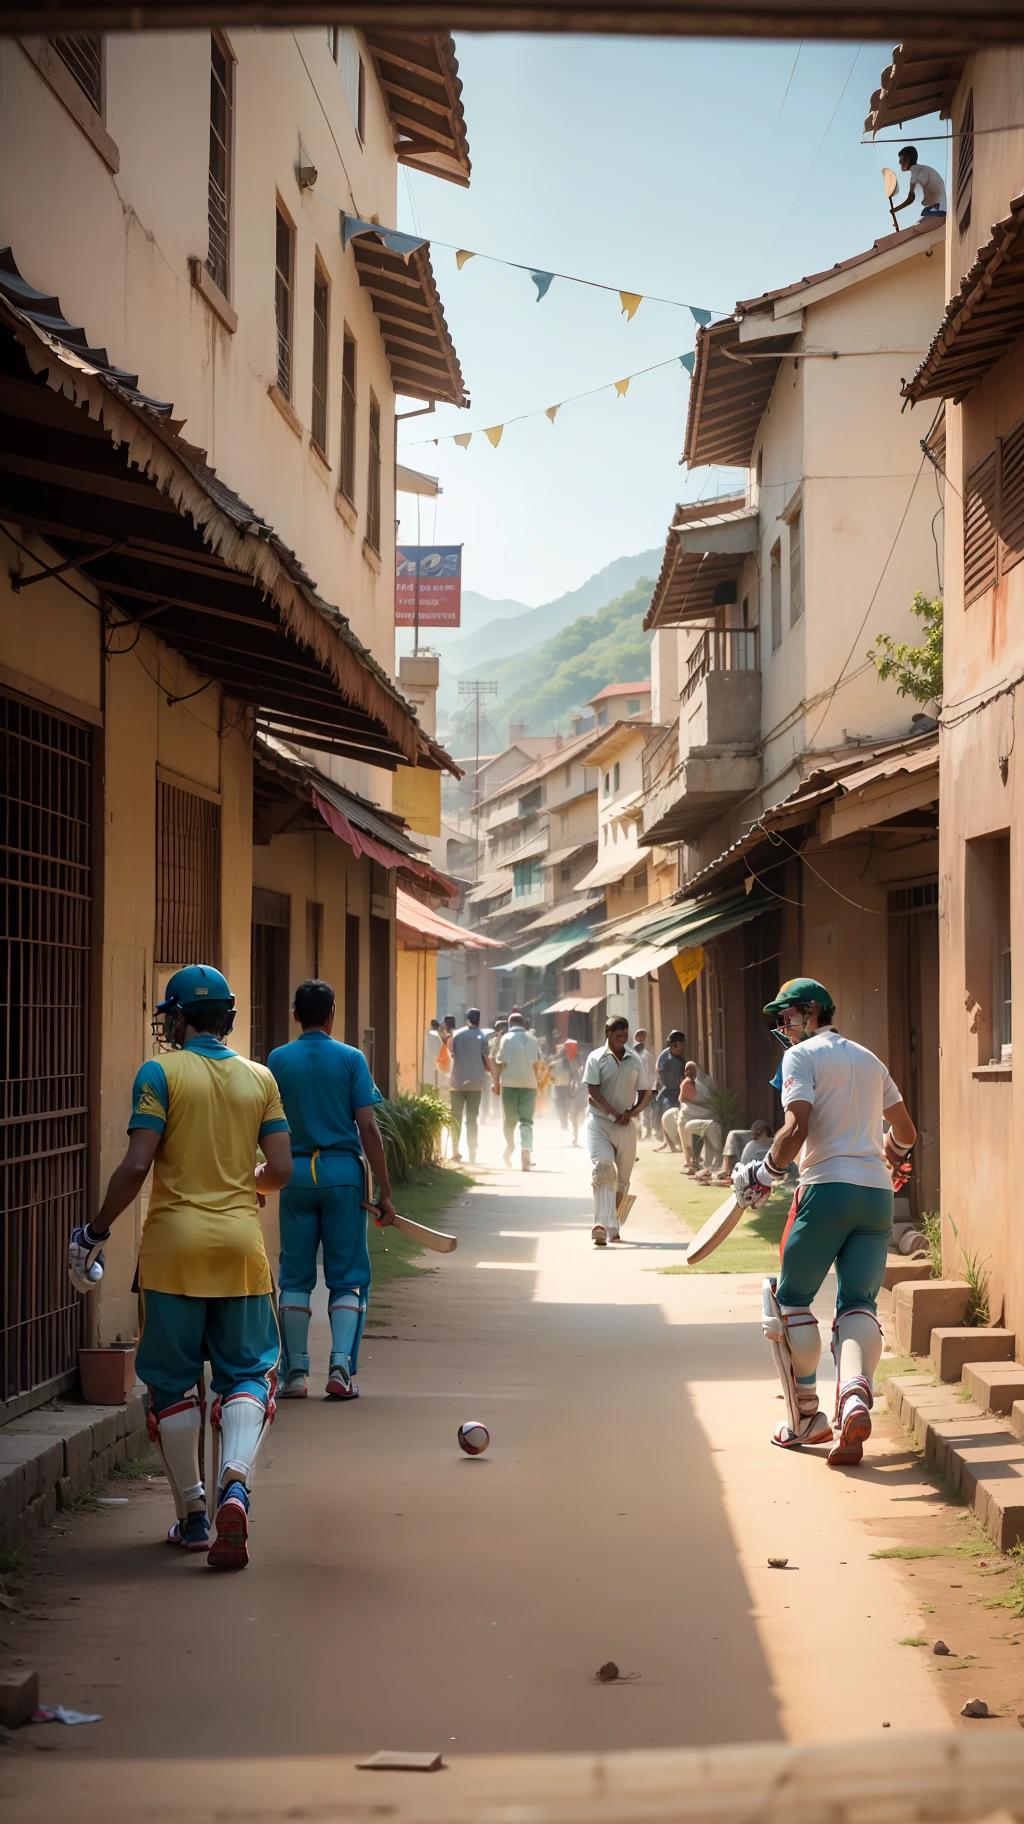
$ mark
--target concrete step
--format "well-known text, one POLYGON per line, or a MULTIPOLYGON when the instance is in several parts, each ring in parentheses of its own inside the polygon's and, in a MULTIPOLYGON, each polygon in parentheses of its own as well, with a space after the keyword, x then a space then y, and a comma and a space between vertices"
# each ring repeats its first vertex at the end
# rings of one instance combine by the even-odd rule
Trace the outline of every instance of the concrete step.
MULTIPOLYGON (((885 1386, 889 1408, 916 1440, 924 1454, 960 1493, 1002 1551, 1024 1540, 1024 1447, 1008 1428, 973 1400, 967 1401, 926 1375, 893 1376, 885 1386)), ((1020 1400, 1021 1422, 1024 1428, 1024 1400, 1020 1400)))
POLYGON ((1010 1427, 1014 1436, 1019 1439, 1024 1439, 1024 1400, 1015 1400, 1010 1412, 1010 1427))
POLYGON ((1016 1400, 1024 1400, 1024 1365, 1014 1362, 995 1362, 982 1360, 969 1362, 964 1365, 962 1376, 963 1386, 982 1409, 1008 1416, 1016 1400))
POLYGON ((882 1286, 884 1290, 892 1290, 900 1283, 930 1280, 932 1276, 930 1264, 927 1260, 913 1259, 892 1251, 887 1257, 882 1286))
POLYGON ((900 1355, 927 1355, 929 1348, 933 1328, 963 1325, 971 1292, 967 1283, 953 1280, 928 1280, 916 1282, 904 1282, 896 1286, 893 1303, 897 1349, 900 1355))
POLYGON ((1015 1336, 1013 1332, 998 1328, 973 1328, 958 1326, 935 1328, 931 1334, 930 1359, 933 1371, 942 1382, 960 1381, 966 1363, 997 1362, 1011 1362, 1015 1352, 1015 1336))

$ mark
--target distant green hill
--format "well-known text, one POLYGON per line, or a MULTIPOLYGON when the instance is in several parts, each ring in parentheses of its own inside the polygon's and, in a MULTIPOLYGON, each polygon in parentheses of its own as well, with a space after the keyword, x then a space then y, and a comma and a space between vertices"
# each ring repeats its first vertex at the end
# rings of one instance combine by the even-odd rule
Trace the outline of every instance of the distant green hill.
MULTIPOLYGON (((643 578, 633 588, 592 614, 584 615, 530 652, 497 662, 488 670, 498 684, 498 699, 486 704, 488 723, 503 746, 509 722, 524 721, 530 734, 569 733, 572 719, 599 690, 610 683, 642 680, 650 676, 650 635, 643 631, 642 623, 653 593, 653 581, 643 578)), ((456 723, 455 742, 472 737, 471 717, 465 712, 456 723)))

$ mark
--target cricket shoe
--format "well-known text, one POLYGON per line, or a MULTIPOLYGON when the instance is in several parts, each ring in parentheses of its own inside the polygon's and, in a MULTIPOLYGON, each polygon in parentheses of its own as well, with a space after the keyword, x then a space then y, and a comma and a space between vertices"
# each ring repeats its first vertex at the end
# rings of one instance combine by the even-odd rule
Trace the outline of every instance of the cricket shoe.
POLYGON ((873 1392, 865 1377, 856 1377, 842 1386, 837 1405, 836 1425, 838 1436, 826 1459, 830 1466, 846 1466, 859 1464, 863 1457, 863 1448, 872 1431, 870 1408, 873 1403, 873 1392))
POLYGON ((249 1497, 243 1482, 236 1480, 228 1484, 221 1494, 215 1517, 216 1534, 209 1550, 208 1562, 211 1568, 222 1570, 235 1570, 245 1568, 249 1561, 248 1536, 249 1497))
POLYGON ((596 1246, 601 1247, 606 1246, 608 1239, 608 1234, 606 1228, 601 1224, 595 1224, 592 1230, 592 1239, 596 1246))
POLYGON ((197 1513, 187 1515, 185 1521, 177 1520, 167 1532, 167 1543, 194 1552, 205 1552, 209 1550, 210 1524, 206 1513, 197 1513))
POLYGON ((348 1370, 341 1363, 331 1367, 325 1390, 327 1397, 334 1400, 351 1400, 359 1397, 359 1390, 348 1370))
POLYGON ((281 1399, 306 1399, 308 1392, 308 1381, 306 1371, 295 1370, 288 1373, 284 1381, 278 1388, 276 1398, 281 1399))
POLYGON ((772 1443, 781 1448, 792 1449, 832 1442, 832 1427, 823 1411, 819 1408, 815 1413, 803 1416, 798 1430, 794 1431, 785 1420, 779 1422, 772 1437, 772 1443))

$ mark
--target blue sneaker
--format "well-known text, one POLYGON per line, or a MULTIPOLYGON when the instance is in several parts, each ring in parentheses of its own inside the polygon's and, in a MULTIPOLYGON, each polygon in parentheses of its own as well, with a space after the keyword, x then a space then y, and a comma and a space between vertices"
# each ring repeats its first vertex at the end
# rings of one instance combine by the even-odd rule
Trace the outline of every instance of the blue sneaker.
POLYGON ((189 1551, 204 1552, 209 1549, 210 1525, 207 1514, 197 1512, 187 1516, 184 1522, 176 1521, 167 1533, 167 1542, 189 1551))
POLYGON ((247 1541, 248 1535, 249 1495, 242 1482, 237 1480, 227 1485, 221 1493, 215 1517, 216 1535, 210 1548, 208 1562, 211 1568, 230 1570, 245 1568, 249 1561, 247 1541))

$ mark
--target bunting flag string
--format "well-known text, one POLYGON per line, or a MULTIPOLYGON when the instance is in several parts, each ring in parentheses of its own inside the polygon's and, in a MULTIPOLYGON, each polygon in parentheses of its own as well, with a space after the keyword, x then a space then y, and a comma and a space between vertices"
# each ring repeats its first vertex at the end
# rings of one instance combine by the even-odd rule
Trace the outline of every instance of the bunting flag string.
MULTIPOLYGON (((693 352, 686 352, 644 368, 631 375, 576 394, 545 408, 519 414, 498 424, 483 428, 481 434, 487 438, 493 448, 497 449, 507 426, 543 416, 553 425, 563 406, 613 390, 619 398, 625 398, 632 380, 678 364, 692 377, 695 358, 693 352)), ((464 450, 468 450, 475 432, 469 431, 416 439, 402 445, 402 450, 428 444, 436 446, 441 442, 451 441, 464 450)))
POLYGON ((555 280, 617 294, 627 321, 632 321, 642 303, 649 302, 689 311, 696 325, 706 327, 716 317, 728 316, 732 312, 699 306, 651 294, 644 294, 573 274, 535 268, 528 264, 442 242, 425 235, 408 233, 350 215, 330 198, 315 190, 318 199, 337 209, 340 216, 342 244, 346 249, 354 237, 365 234, 376 234, 388 249, 406 259, 420 247, 444 248, 454 254, 457 269, 460 273, 470 260, 479 259, 527 273, 536 287, 536 303, 544 299, 555 280))

